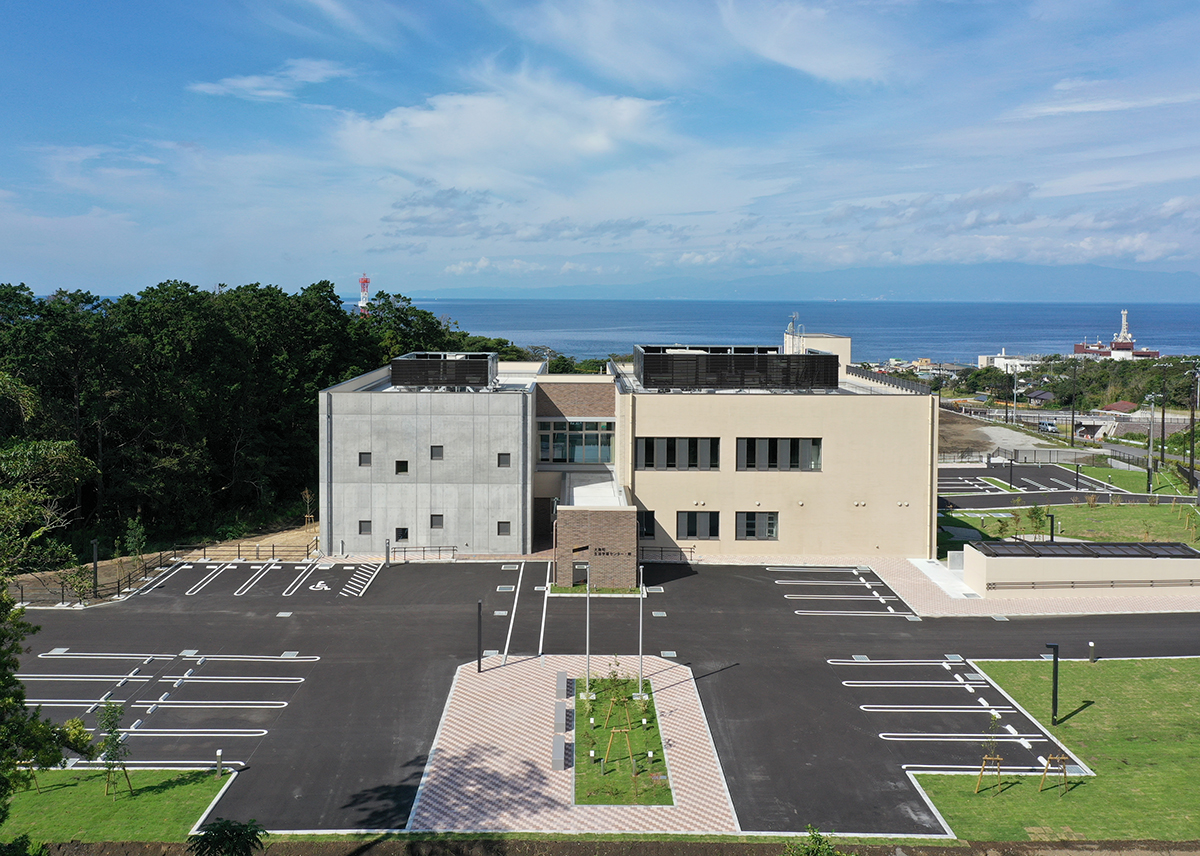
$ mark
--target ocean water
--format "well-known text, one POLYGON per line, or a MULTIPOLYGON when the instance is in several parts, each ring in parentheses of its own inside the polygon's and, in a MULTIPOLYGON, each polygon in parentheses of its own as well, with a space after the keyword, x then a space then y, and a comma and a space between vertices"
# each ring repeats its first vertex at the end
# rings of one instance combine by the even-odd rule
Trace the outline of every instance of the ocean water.
POLYGON ((807 331, 851 336, 854 361, 928 358, 941 362, 975 363, 979 355, 999 353, 1003 347, 1009 354, 1070 353, 1077 342, 1100 339, 1107 343, 1120 328, 1122 308, 1129 310, 1129 327, 1139 347, 1159 350, 1165 355, 1200 354, 1200 304, 1107 304, 931 303, 869 301, 781 302, 653 300, 446 300, 415 300, 417 306, 453 320, 472 334, 506 338, 521 346, 543 345, 563 354, 584 358, 630 353, 635 344, 779 345, 793 311, 807 331))

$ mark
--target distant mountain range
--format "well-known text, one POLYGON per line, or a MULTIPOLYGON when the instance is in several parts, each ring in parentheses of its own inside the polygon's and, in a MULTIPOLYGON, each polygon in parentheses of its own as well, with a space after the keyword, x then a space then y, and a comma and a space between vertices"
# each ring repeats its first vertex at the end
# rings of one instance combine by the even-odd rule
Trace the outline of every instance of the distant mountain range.
POLYGON ((473 286, 457 288, 403 290, 407 296, 419 299, 589 299, 806 300, 868 300, 961 302, 1200 303, 1200 273, 1143 271, 1087 265, 1053 266, 998 263, 967 265, 929 265, 883 268, 859 268, 821 272, 754 276, 726 281, 679 276, 632 284, 557 285, 540 287, 473 286))

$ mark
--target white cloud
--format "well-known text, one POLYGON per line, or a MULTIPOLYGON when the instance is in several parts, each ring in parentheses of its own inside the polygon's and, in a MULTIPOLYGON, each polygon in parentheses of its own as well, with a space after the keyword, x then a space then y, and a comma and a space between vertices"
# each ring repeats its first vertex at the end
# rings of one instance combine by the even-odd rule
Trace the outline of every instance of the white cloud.
POLYGON ((526 274, 539 272, 547 269, 545 265, 514 258, 506 261, 493 261, 486 257, 482 257, 477 261, 461 261, 450 265, 445 268, 443 272, 455 275, 473 274, 487 272, 526 274))
POLYGON ((544 0, 539 4, 514 10, 497 8, 496 13, 525 37, 558 48, 575 60, 580 60, 609 77, 638 85, 687 85, 722 58, 731 54, 731 46, 716 17, 705 5, 687 0, 667 0, 663 3, 640 0, 544 0))
POLYGON ((891 66, 889 40, 873 21, 848 11, 846 6, 823 7, 780 0, 721 0, 719 6, 723 22, 734 39, 747 49, 766 59, 820 78, 838 82, 884 80, 891 66))
POLYGON ((1200 92, 1193 92, 1169 95, 1135 98, 1116 98, 1118 97, 1073 100, 1030 105, 1019 109, 1012 114, 1014 118, 1023 119, 1086 113, 1101 113, 1143 109, 1192 103, 1200 100, 1200 92))
POLYGON ((487 87, 479 92, 438 94, 427 99, 423 105, 395 108, 376 120, 352 113, 346 117, 337 135, 347 154, 357 162, 432 178, 441 184, 482 188, 526 182, 529 178, 568 168, 587 171, 589 164, 641 147, 659 148, 673 141, 660 122, 660 102, 627 96, 600 95, 547 76, 521 72, 510 75, 491 74, 480 79, 487 87))
POLYGON ((354 76, 353 72, 338 63, 326 60, 306 59, 294 59, 286 62, 278 71, 268 74, 224 78, 215 83, 194 83, 187 86, 190 91, 212 95, 230 95, 248 100, 263 101, 291 100, 304 85, 323 83, 332 79, 354 76))

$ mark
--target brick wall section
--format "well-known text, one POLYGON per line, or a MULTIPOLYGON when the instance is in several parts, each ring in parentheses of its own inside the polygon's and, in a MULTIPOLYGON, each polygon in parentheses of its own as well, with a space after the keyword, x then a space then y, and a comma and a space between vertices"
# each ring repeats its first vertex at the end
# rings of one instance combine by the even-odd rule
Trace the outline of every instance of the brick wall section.
POLYGON ((589 418, 612 420, 615 416, 615 386, 610 383, 555 383, 537 385, 536 413, 538 419, 589 418))
POLYGON ((600 509, 578 508, 560 505, 558 509, 556 562, 557 576, 556 583, 570 586, 574 561, 590 561, 592 583, 594 587, 634 587, 637 583, 637 548, 636 509, 632 506, 600 509), (587 549, 575 551, 579 546, 587 549))

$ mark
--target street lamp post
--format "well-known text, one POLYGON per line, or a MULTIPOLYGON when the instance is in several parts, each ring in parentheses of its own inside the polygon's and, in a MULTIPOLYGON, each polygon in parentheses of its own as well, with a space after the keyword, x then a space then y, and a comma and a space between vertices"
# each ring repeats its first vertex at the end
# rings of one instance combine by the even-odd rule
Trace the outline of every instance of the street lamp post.
POLYGON ((1070 445, 1073 449, 1075 445, 1075 418, 1077 391, 1077 376, 1078 364, 1077 360, 1072 359, 1073 376, 1071 396, 1071 414, 1070 435, 1071 433, 1070 445))
POLYGON ((1153 493, 1153 447, 1154 395, 1146 395, 1146 399, 1150 404, 1151 411, 1148 426, 1147 455, 1147 494, 1153 493))
POLYGON ((1167 399, 1167 384, 1166 380, 1167 372, 1166 370, 1171 367, 1171 363, 1160 363, 1155 366, 1163 369, 1162 376, 1162 385, 1160 415, 1161 424, 1160 435, 1160 469, 1165 465, 1165 443, 1166 439, 1165 424, 1165 414, 1167 399))
POLYGON ((640 700, 647 698, 643 688, 643 627, 644 601, 646 594, 644 582, 644 566, 639 563, 638 568, 639 608, 639 667, 637 689, 633 699, 640 700))

